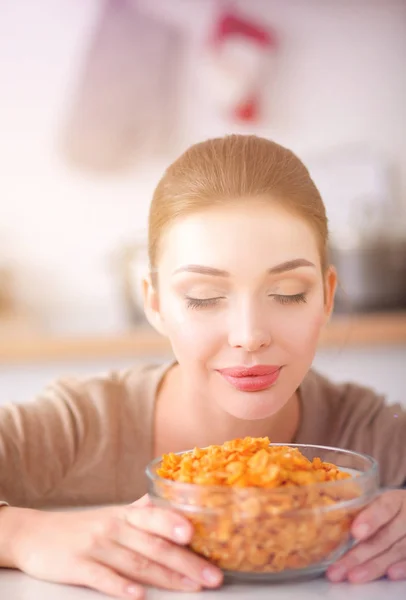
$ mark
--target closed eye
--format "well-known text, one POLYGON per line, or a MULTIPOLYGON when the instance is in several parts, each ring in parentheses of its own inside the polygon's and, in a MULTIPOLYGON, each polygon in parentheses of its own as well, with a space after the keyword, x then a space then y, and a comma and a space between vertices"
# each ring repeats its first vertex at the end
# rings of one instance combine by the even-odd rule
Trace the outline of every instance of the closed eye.
POLYGON ((288 295, 283 295, 273 294, 269 296, 275 299, 275 300, 281 304, 285 305, 290 304, 297 304, 306 303, 307 301, 306 294, 304 293, 298 293, 300 294, 288 295))
POLYGON ((223 297, 217 297, 205 299, 199 299, 188 297, 186 297, 187 305, 188 308, 193 309, 199 309, 210 307, 217 305, 219 301, 223 299, 223 297))

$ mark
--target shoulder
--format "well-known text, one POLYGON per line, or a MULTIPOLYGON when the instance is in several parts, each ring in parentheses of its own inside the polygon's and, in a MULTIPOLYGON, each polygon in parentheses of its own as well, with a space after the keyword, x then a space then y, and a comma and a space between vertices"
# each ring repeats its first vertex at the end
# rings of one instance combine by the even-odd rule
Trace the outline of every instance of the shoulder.
POLYGON ((128 403, 139 406, 141 413, 143 404, 148 403, 169 365, 142 363, 128 369, 111 371, 79 378, 73 377, 62 377, 49 384, 34 397, 21 404, 6 404, 0 407, 0 420, 2 425, 10 419, 17 420, 22 416, 32 421, 43 420, 47 422, 59 420, 73 424, 80 423, 82 428, 94 427, 98 421, 102 422, 107 417, 114 420, 118 414, 124 411, 128 403))
POLYGON ((315 402, 329 405, 331 409, 347 409, 356 410, 360 412, 374 408, 378 408, 385 404, 385 400, 384 396, 379 394, 371 388, 352 382, 334 382, 313 369, 311 369, 305 378, 300 388, 302 394, 308 402, 315 402))
POLYGON ((130 391, 136 391, 139 393, 147 393, 156 387, 158 387, 166 372, 170 367, 172 362, 161 363, 157 362, 155 363, 141 363, 136 365, 129 369, 121 371, 113 372, 111 375, 117 385, 122 387, 130 391))
POLYGON ((406 479, 406 460, 404 440, 406 432, 406 410, 399 404, 389 404, 384 397, 368 387, 352 383, 335 383, 314 371, 310 371, 301 388, 302 408, 306 425, 306 436, 326 445, 350 449, 372 455, 379 461, 384 484, 389 485, 401 485, 406 479))
POLYGON ((304 410, 315 411, 322 415, 329 421, 326 425, 334 426, 334 431, 340 431, 340 427, 345 427, 347 434, 363 425, 371 423, 379 416, 386 415, 404 411, 399 405, 389 405, 384 397, 371 388, 351 382, 336 383, 312 369, 306 377, 301 387, 302 402, 304 410))
POLYGON ((140 363, 126 369, 107 372, 80 379, 62 379, 54 383, 51 387, 52 391, 58 390, 58 396, 66 395, 71 406, 81 407, 82 412, 97 414, 102 417, 108 415, 112 418, 120 414, 124 415, 129 412, 134 416, 148 412, 148 408, 154 404, 157 390, 164 375, 169 367, 168 363, 163 364, 158 363, 140 363))
POLYGON ((113 370, 80 378, 72 377, 62 377, 50 384, 44 391, 44 396, 51 398, 79 399, 85 402, 90 400, 95 401, 101 401, 108 398, 109 402, 120 401, 127 394, 145 394, 159 384, 160 380, 168 368, 168 364, 154 363, 141 363, 122 370, 113 370))

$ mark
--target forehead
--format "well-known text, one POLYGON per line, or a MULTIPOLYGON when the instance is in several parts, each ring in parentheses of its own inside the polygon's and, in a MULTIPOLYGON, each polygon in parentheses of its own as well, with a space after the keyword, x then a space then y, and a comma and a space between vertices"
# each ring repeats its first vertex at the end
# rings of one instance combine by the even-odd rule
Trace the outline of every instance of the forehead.
POLYGON ((230 263, 234 263, 234 268, 255 263, 259 266, 264 260, 268 268, 274 264, 298 258, 306 258, 316 263, 320 261, 316 235, 313 229, 307 221, 278 205, 255 202, 237 203, 194 213, 178 219, 168 228, 162 240, 160 263, 177 268, 183 263, 188 263, 229 267, 230 263))

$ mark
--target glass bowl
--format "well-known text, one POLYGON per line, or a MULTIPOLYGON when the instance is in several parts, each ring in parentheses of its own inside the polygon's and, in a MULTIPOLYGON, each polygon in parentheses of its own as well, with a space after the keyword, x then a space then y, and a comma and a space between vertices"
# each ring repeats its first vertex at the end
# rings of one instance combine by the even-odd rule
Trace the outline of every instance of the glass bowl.
POLYGON ((319 576, 334 562, 352 546, 353 540, 350 533, 351 524, 356 515, 372 500, 378 489, 378 467, 376 461, 369 456, 351 451, 321 446, 297 444, 284 444, 283 446, 299 449, 302 454, 311 460, 317 456, 324 462, 331 463, 350 474, 351 478, 307 485, 270 488, 198 485, 191 483, 182 483, 162 478, 157 473, 161 463, 160 457, 151 462, 146 469, 150 498, 155 505, 175 510, 187 518, 194 525, 194 534, 190 544, 191 549, 222 569, 228 580, 280 582, 319 576))

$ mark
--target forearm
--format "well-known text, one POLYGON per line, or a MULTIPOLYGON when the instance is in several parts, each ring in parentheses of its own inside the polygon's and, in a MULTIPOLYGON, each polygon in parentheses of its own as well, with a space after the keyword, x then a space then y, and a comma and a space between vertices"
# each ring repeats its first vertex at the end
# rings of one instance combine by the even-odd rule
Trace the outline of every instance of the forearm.
POLYGON ((32 511, 28 509, 19 508, 7 506, 0 506, 0 568, 16 568, 15 557, 15 548, 21 529, 27 526, 27 519, 32 511))

